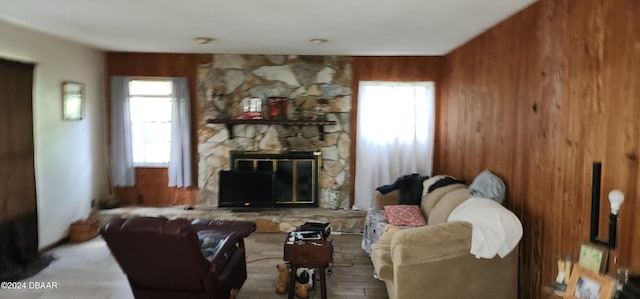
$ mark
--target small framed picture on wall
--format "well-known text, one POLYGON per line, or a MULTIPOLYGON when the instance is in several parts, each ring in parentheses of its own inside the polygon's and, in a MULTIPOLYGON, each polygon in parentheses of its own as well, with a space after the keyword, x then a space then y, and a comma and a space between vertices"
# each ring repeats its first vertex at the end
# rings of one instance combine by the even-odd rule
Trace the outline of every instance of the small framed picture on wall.
POLYGON ((84 84, 70 81, 66 81, 62 83, 62 104, 63 120, 80 120, 83 118, 84 100, 85 97, 84 92, 84 84))

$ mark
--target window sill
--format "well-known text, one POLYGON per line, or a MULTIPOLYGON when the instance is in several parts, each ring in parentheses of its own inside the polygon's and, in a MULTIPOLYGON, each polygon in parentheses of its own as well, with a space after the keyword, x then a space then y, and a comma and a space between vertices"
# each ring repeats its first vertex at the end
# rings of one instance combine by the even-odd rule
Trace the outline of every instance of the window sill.
POLYGON ((156 163, 158 164, 149 163, 147 164, 134 164, 134 168, 168 168, 169 165, 168 164, 156 163))

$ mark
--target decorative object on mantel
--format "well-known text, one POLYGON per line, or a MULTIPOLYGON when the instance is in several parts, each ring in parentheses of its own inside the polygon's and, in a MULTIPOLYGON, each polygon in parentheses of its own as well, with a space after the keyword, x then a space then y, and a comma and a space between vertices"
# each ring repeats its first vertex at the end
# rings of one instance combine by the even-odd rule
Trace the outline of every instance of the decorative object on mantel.
POLYGON ((243 103, 244 109, 241 119, 263 119, 263 110, 262 99, 257 97, 252 97, 250 98, 245 98, 243 103))
POLYGON ((267 97, 268 112, 269 111, 268 115, 269 119, 274 120, 283 120, 287 119, 287 114, 288 98, 284 97, 267 97))
POLYGON ((63 120, 81 120, 83 117, 84 93, 84 84, 75 82, 66 81, 62 83, 63 120))
POLYGON ((624 194, 619 190, 613 190, 610 192, 608 197, 610 202, 611 211, 609 219, 609 241, 602 240, 598 238, 599 230, 600 206, 600 189, 601 167, 601 162, 593 162, 592 187, 592 196, 590 241, 593 243, 605 246, 614 249, 616 248, 616 244, 618 213, 621 205, 624 201, 624 194))
POLYGON ((318 104, 314 109, 315 116, 314 119, 318 121, 326 121, 327 119, 327 115, 326 117, 329 107, 329 103, 327 99, 318 99, 318 104))

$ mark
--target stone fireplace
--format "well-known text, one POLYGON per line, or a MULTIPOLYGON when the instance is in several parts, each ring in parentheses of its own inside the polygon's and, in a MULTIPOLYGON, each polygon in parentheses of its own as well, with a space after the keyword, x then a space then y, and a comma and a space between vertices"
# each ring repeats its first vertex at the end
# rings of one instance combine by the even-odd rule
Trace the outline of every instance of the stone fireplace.
POLYGON ((198 166, 199 204, 217 208, 219 201, 219 172, 237 169, 259 169, 263 167, 284 171, 290 167, 291 171, 301 171, 310 167, 312 163, 304 162, 263 162, 249 161, 237 158, 238 153, 256 154, 270 152, 287 154, 305 152, 319 152, 315 170, 317 174, 312 183, 304 180, 292 181, 289 194, 279 195, 278 201, 289 204, 297 203, 327 208, 349 208, 348 190, 352 180, 349 175, 350 156, 351 62, 350 57, 330 56, 257 55, 217 55, 212 55, 211 63, 200 66, 198 76, 198 105, 201 111, 200 125, 198 129, 198 146, 199 162, 198 166), (313 116, 320 106, 324 111, 323 116, 333 124, 320 127, 301 125, 294 122, 279 124, 249 123, 230 126, 207 122, 211 120, 237 119, 243 112, 243 100, 249 97, 256 97, 265 100, 270 97, 282 97, 288 99, 286 120, 292 121, 305 120, 313 116), (338 204, 327 199, 334 198, 337 192, 339 196, 338 204))

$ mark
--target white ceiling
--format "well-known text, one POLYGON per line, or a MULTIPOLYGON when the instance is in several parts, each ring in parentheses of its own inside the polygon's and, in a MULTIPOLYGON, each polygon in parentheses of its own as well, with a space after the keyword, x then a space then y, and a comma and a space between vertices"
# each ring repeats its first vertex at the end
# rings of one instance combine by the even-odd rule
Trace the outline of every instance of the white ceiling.
POLYGON ((442 55, 447 53, 496 24, 531 4, 536 0, 182 0, 0 0, 0 20, 79 42, 99 49, 111 51, 199 53, 334 55, 442 55), (200 36, 211 37, 216 40, 208 45, 197 44, 193 39, 200 36), (316 45, 309 42, 313 38, 328 39, 327 43, 316 45))

